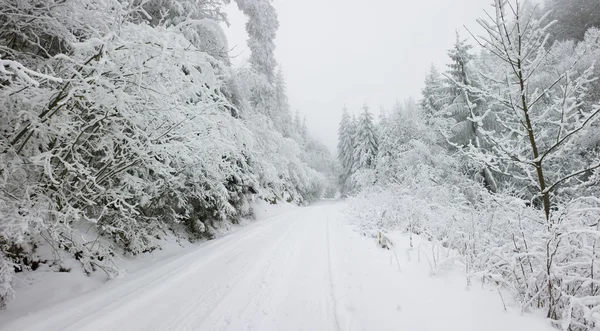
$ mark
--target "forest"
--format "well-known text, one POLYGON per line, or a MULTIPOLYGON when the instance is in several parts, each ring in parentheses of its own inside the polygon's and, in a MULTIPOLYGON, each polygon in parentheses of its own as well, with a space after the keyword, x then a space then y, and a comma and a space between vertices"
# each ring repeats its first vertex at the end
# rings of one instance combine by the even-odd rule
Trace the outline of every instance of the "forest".
MULTIPOLYGON (((600 3, 596 1, 571 1, 547 0, 543 6, 498 0, 479 22, 484 35, 473 35, 466 24, 468 37, 457 34, 454 47, 448 51, 448 65, 444 71, 432 66, 425 81, 420 100, 400 102, 383 114, 375 125, 367 106, 356 119, 345 110, 339 129, 338 152, 342 169, 341 192, 353 200, 352 220, 369 236, 381 230, 400 230, 424 236, 438 246, 458 251, 464 261, 468 285, 475 278, 510 289, 523 310, 543 309, 556 326, 565 330, 591 330, 600 325, 600 198, 598 170, 600 166, 600 69, 596 62, 600 57, 600 3)), ((453 260, 440 257, 436 263, 440 269, 453 260)))

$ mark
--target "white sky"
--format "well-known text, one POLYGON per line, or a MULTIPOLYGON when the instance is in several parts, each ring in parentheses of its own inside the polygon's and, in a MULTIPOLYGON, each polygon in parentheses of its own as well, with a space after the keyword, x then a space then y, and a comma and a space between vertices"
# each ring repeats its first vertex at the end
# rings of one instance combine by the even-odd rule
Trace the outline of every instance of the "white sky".
MULTIPOLYGON (((478 31, 475 19, 484 15, 483 9, 490 10, 491 0, 275 0, 274 4, 278 13, 280 25, 276 41, 276 59, 282 66, 287 81, 289 98, 292 109, 306 115, 308 127, 312 135, 323 142, 334 152, 337 139, 337 130, 343 106, 347 105, 350 111, 358 113, 365 102, 377 114, 381 106, 390 107, 397 101, 412 97, 419 100, 424 79, 432 63, 443 71, 447 62, 446 52, 455 42, 455 32, 458 28, 465 39, 469 36, 462 26, 478 31)), ((230 47, 237 46, 231 55, 241 54, 234 62, 248 58, 249 51, 246 46, 245 18, 233 3, 228 10, 231 26, 226 29, 230 47)))

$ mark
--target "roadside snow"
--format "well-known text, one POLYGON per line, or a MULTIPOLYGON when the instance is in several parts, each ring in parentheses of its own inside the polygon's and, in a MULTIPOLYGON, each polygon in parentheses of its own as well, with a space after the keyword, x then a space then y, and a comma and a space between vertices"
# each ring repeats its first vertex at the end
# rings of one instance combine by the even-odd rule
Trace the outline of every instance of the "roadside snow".
MULTIPOLYGON (((530 331, 555 330, 542 317, 531 314, 521 314, 519 308, 508 306, 505 313, 502 300, 496 287, 491 285, 483 286, 475 280, 471 288, 467 289, 465 275, 456 268, 431 268, 428 259, 433 263, 429 243, 417 236, 412 236, 412 249, 409 235, 396 233, 387 237, 394 243, 389 251, 378 246, 376 240, 365 237, 340 225, 332 234, 336 246, 334 259, 337 263, 334 268, 336 289, 336 294, 340 297, 338 313, 342 330, 400 330, 421 331, 432 330, 481 331, 530 331)), ((511 297, 504 294, 504 300, 508 303, 511 297)))
MULTIPOLYGON (((61 260, 58 264, 71 271, 67 272, 56 272, 56 267, 52 268, 43 263, 38 270, 32 272, 16 273, 13 285, 17 292, 16 297, 10 301, 6 309, 0 311, 0 330, 4 324, 26 315, 51 307, 56 304, 84 294, 94 290, 101 290, 102 286, 118 280, 109 280, 102 271, 98 271, 88 276, 84 274, 81 264, 66 253, 53 250, 46 242, 40 240, 37 252, 43 260, 61 260)), ((134 278, 133 274, 139 274, 149 272, 158 265, 165 263, 180 256, 188 254, 206 244, 205 242, 197 243, 191 243, 184 239, 175 237, 173 234, 169 234, 157 242, 161 248, 148 253, 133 257, 117 255, 114 260, 120 271, 119 280, 134 278)), ((286 203, 273 205, 261 200, 252 204, 254 219, 243 219, 240 223, 235 225, 229 224, 223 228, 213 229, 218 237, 223 237, 230 233, 253 223, 257 220, 266 220, 274 216, 301 208, 293 204, 286 203)), ((95 238, 97 234, 89 234, 91 237, 95 238)))
MULTIPOLYGON (((91 290, 81 283, 78 297, 44 308, 38 307, 27 308, 24 304, 12 305, 7 312, 0 312, 0 330, 257 330, 389 330, 532 331, 552 330, 547 321, 534 314, 523 314, 509 304, 506 311, 495 286, 476 284, 466 291, 464 274, 458 269, 437 270, 434 276, 422 252, 420 263, 416 251, 409 252, 410 241, 407 235, 394 234, 390 238, 394 244, 393 250, 383 250, 373 239, 362 236, 345 223, 342 212, 346 205, 340 202, 326 202, 305 208, 264 206, 255 210, 260 220, 214 241, 182 249, 180 254, 159 261, 91 290)), ((67 277, 64 283, 49 281, 46 285, 55 284, 29 293, 30 299, 54 294, 67 284, 67 277)), ((424 241, 413 237, 413 245, 427 245, 424 241)))

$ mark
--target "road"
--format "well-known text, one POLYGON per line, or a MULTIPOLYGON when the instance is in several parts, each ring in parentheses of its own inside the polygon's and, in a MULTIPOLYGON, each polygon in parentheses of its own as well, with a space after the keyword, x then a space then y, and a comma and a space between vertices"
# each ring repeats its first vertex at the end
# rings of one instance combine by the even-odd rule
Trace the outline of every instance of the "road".
POLYGON ((536 316, 505 313, 497 293, 488 289, 465 291, 464 278, 459 275, 430 276, 428 264, 409 257, 403 243, 397 243, 395 253, 379 248, 373 240, 356 234, 345 222, 342 211, 346 206, 344 202, 327 202, 288 212, 259 221, 221 238, 210 242, 187 254, 128 276, 126 280, 111 282, 99 289, 21 318, 6 326, 0 326, 1 330, 161 330, 408 330, 549 330, 546 322, 536 316))

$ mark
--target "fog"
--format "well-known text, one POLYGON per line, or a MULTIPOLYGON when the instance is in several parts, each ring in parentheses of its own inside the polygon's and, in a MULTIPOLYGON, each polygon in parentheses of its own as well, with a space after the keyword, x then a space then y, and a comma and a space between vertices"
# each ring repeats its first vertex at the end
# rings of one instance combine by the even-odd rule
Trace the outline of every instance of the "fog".
MULTIPOLYGON (((305 116, 311 135, 325 143, 334 153, 337 139, 337 129, 342 109, 346 105, 350 111, 357 113, 366 103, 376 115, 381 107, 391 107, 396 101, 411 98, 418 99, 425 77, 432 63, 443 71, 447 62, 446 52, 453 44, 458 30, 463 38, 470 38, 463 24, 477 32, 476 18, 484 16, 484 9, 490 8, 490 0, 432 0, 410 1, 376 0, 367 1, 349 0, 275 0, 274 5, 278 11, 280 27, 276 41, 276 57, 285 74, 291 107, 305 116)), ((245 17, 233 4, 228 9, 230 25, 226 30, 236 63, 240 63, 248 57, 249 51, 246 46, 245 17)))

